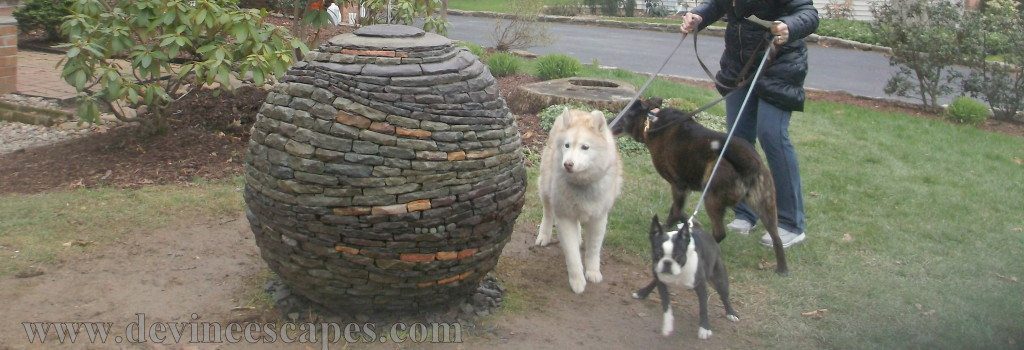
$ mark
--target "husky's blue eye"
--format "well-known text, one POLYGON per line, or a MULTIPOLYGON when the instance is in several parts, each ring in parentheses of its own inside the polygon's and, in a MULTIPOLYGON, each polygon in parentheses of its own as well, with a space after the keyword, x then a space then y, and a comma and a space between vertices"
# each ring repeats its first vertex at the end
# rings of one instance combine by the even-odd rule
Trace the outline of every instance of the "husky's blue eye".
POLYGON ((585 144, 581 146, 581 149, 584 150, 588 150, 590 147, 591 146, 585 144))
POLYGON ((569 143, 565 143, 564 146, 564 147, 568 149, 569 147, 570 149, 570 145, 569 143))

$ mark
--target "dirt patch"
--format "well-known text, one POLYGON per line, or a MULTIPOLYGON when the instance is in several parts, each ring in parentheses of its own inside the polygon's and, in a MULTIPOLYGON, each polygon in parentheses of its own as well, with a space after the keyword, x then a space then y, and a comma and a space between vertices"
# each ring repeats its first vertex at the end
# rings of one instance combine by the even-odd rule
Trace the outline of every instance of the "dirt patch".
MULTIPOLYGON (((43 275, 25 278, 7 277, 0 279, 0 298, 5 299, 4 321, 0 322, 0 345, 27 346, 21 322, 86 321, 113 322, 112 336, 122 335, 127 324, 138 321, 137 313, 144 313, 147 324, 155 322, 270 322, 283 323, 286 319, 272 310, 250 309, 247 296, 262 289, 259 279, 265 268, 244 217, 240 215, 232 218, 184 220, 162 229, 133 232, 106 246, 89 245, 70 257, 51 266, 42 266, 43 275), (192 321, 192 313, 198 314, 198 320, 192 321)), ((656 295, 645 301, 632 300, 630 293, 650 280, 644 264, 606 254, 603 266, 605 282, 588 285, 584 294, 576 295, 569 289, 561 251, 557 245, 541 248, 532 247, 536 223, 520 222, 498 265, 498 275, 517 300, 515 310, 501 310, 495 315, 475 320, 476 326, 465 332, 463 348, 623 348, 674 349, 688 343, 714 349, 765 346, 763 342, 752 336, 756 314, 746 313, 748 301, 733 298, 742 320, 737 323, 727 322, 719 303, 713 299, 712 320, 714 335, 709 341, 697 341, 697 307, 694 293, 683 290, 674 290, 675 333, 667 339, 658 334, 661 323, 660 305, 656 295)), ((218 344, 227 348, 279 348, 287 344, 218 344)), ((402 344, 422 348, 450 348, 450 344, 402 344)), ((396 343, 362 344, 374 349, 395 348, 396 343)), ((290 348, 308 348, 308 344, 291 344, 290 348)), ((345 344, 335 344, 335 348, 344 348, 345 344)))
POLYGON ((588 348, 592 347, 614 349, 636 348, 649 349, 674 349, 687 344, 713 349, 728 348, 761 347, 764 343, 751 335, 753 315, 744 313, 746 301, 733 298, 741 320, 737 323, 729 322, 716 295, 712 295, 711 324, 714 335, 709 341, 697 340, 697 315, 698 307, 695 294, 690 290, 672 289, 676 331, 668 338, 660 336, 662 314, 657 292, 644 301, 634 300, 630 294, 650 281, 648 267, 639 259, 621 258, 605 252, 602 263, 603 282, 596 284, 588 283, 584 292, 578 296, 570 290, 562 252, 558 244, 541 247, 533 246, 537 224, 520 221, 498 265, 499 276, 509 290, 520 298, 522 310, 506 313, 490 320, 491 332, 471 340, 470 344, 480 343, 500 348, 588 348))
POLYGON ((146 322, 189 322, 193 313, 199 316, 198 322, 226 321, 252 318, 250 310, 233 311, 236 307, 245 306, 244 288, 264 267, 244 216, 232 218, 189 220, 150 232, 134 232, 107 246, 91 246, 80 248, 82 252, 52 266, 44 266, 45 274, 28 278, 7 277, 0 279, 0 296, 4 301, 4 317, 0 324, 0 345, 27 346, 22 322, 89 321, 114 323, 111 336, 122 334, 129 322, 137 321, 136 313, 144 313, 146 322))
POLYGON ((52 145, 0 155, 0 194, 13 193, 31 193, 80 187, 109 186, 132 188, 150 184, 185 183, 199 178, 214 179, 236 176, 241 170, 250 126, 266 95, 266 90, 249 87, 237 89, 233 94, 225 93, 217 96, 211 91, 204 91, 177 102, 169 109, 170 126, 167 132, 158 136, 141 137, 135 127, 127 126, 52 145))

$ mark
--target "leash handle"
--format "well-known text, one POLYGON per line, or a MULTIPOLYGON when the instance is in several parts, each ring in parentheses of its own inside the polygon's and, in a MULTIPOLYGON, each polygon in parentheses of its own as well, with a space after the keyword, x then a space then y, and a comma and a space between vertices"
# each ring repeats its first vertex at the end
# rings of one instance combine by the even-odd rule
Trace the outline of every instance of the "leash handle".
POLYGON ((710 175, 708 176, 707 181, 693 212, 688 220, 691 224, 700 210, 713 179, 719 168, 721 162, 733 136, 735 130, 751 96, 756 83, 762 72, 765 64, 773 50, 770 46, 766 51, 756 72, 749 85, 747 93, 734 122, 728 134, 724 144, 710 175))
POLYGON ((625 113, 639 98, 642 94, 649 86, 657 76, 667 65, 671 59, 682 45, 689 33, 683 33, 682 37, 670 54, 661 65, 658 70, 651 74, 651 75, 638 91, 636 95, 631 99, 608 125, 613 128, 618 123, 625 113))

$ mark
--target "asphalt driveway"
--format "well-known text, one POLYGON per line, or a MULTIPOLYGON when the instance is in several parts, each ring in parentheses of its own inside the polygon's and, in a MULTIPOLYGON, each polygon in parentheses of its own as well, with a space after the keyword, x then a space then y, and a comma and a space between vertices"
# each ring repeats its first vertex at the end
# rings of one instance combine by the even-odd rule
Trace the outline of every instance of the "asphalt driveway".
MULTIPOLYGON (((680 34, 556 23, 548 23, 550 34, 555 41, 549 45, 530 48, 529 51, 540 54, 563 53, 576 57, 583 63, 589 63, 596 59, 602 65, 618 67, 629 70, 649 73, 656 70, 679 41, 680 34)), ((879 53, 845 49, 827 48, 815 45, 809 45, 810 68, 806 86, 819 89, 843 91, 862 96, 896 99, 896 96, 887 96, 883 91, 886 82, 896 70, 889 66, 887 57, 879 53)), ((461 16, 450 16, 451 28, 448 36, 454 39, 470 41, 486 46, 494 46, 492 35, 496 19, 461 16)), ((707 79, 693 55, 692 41, 688 40, 662 73, 700 79, 707 79)), ((724 48, 724 41, 721 37, 709 36, 699 36, 698 49, 701 56, 713 71, 717 71, 718 61, 724 48)), ((899 98, 908 101, 915 100, 899 98)))

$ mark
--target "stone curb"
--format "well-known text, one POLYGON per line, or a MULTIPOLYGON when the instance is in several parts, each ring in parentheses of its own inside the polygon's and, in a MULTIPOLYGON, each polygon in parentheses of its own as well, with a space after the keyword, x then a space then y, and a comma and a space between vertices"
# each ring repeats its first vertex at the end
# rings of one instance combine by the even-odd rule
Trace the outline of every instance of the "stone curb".
POLYGON ((48 109, 21 105, 11 103, 4 101, 0 101, 0 120, 3 120, 37 125, 50 126, 61 120, 71 120, 73 115, 65 111, 48 109))
MULTIPOLYGON (((538 19, 543 22, 562 23, 628 29, 662 32, 679 32, 678 25, 670 24, 648 23, 629 22, 601 19, 546 15, 539 15, 538 19)), ((804 40, 809 43, 815 43, 823 47, 833 48, 852 49, 877 52, 890 55, 893 51, 887 47, 869 44, 833 37, 812 34, 804 40)), ((496 18, 508 19, 513 16, 509 14, 486 11, 469 11, 448 9, 448 14, 458 16, 496 18)), ((720 27, 707 27, 701 33, 707 35, 724 36, 725 29, 720 27)))

